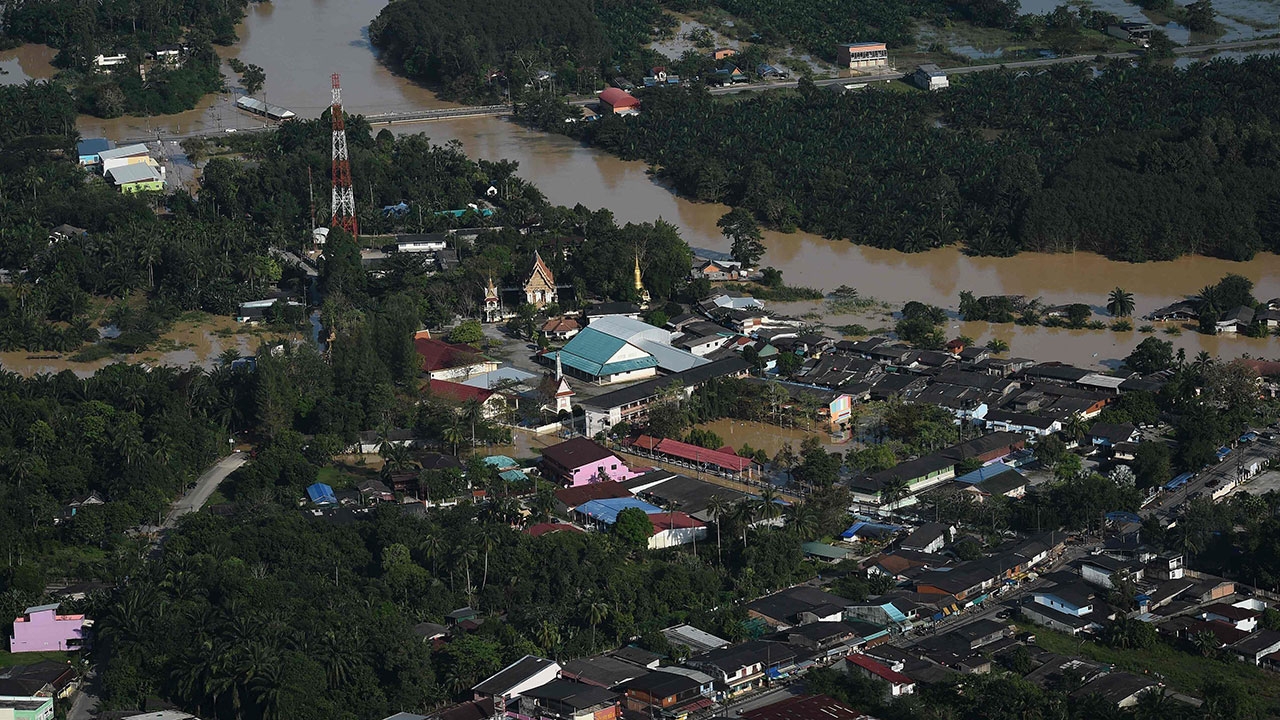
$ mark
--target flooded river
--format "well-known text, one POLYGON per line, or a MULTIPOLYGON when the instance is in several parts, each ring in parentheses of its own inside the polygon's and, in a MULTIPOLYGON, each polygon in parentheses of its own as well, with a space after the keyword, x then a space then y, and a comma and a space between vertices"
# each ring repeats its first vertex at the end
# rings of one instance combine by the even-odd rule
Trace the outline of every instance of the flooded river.
MULTIPOLYGON (((788 283, 829 289, 844 284, 896 306, 913 299, 955 309, 962 289, 984 294, 1022 294, 1052 303, 1082 302, 1101 307, 1108 291, 1118 286, 1134 293, 1139 315, 1194 292, 1229 272, 1243 274, 1255 281, 1260 300, 1280 296, 1280 257, 1266 253, 1245 264, 1192 256, 1165 263, 1132 264, 1113 262, 1092 254, 1055 255, 1023 254, 1013 258, 969 258, 952 248, 908 256, 803 234, 766 233, 766 263, 783 270, 788 283)), ((392 74, 377 61, 367 39, 367 25, 385 3, 381 0, 282 0, 254 5, 240 31, 241 43, 219 52, 265 68, 267 100, 312 118, 328 105, 330 72, 342 73, 346 107, 353 112, 371 113, 448 106, 428 91, 392 74)), ((501 118, 474 118, 428 124, 395 126, 396 133, 421 132, 441 143, 457 139, 472 157, 516 160, 522 175, 536 184, 553 203, 609 208, 620 222, 645 222, 661 218, 676 225, 692 246, 726 251, 728 244, 714 225, 726 206, 688 202, 655 181, 642 162, 625 162, 562 137, 535 132, 501 118)), ((1125 356, 1142 337, 1136 333, 1055 330, 1009 326, 948 329, 950 333, 1006 339, 1016 355, 1105 366, 1125 356)), ((217 127, 251 127, 260 121, 233 108, 227 95, 207 98, 199 109, 167 118, 81 119, 82 134, 127 137, 160 129, 174 132, 217 127)), ((1223 357, 1280 355, 1280 341, 1206 337, 1186 331, 1179 338, 1159 334, 1192 354, 1202 349, 1223 357)))

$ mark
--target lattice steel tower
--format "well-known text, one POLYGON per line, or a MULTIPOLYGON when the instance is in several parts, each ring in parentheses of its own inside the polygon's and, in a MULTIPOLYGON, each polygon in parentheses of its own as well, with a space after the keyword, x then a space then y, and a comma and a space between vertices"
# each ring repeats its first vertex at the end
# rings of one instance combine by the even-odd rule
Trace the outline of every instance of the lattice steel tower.
POLYGON ((331 204, 332 212, 331 227, 342 227, 354 237, 358 235, 358 228, 349 157, 347 147, 341 98, 339 74, 331 75, 332 85, 332 102, 331 111, 332 133, 332 187, 331 204))

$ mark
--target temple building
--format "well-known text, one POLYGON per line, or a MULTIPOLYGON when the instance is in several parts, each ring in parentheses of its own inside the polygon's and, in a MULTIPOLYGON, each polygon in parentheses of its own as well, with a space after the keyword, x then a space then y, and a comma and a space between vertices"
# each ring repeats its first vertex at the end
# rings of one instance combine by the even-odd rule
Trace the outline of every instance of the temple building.
POLYGON ((558 295, 554 276, 551 270, 542 259, 539 253, 535 250, 534 264, 529 276, 524 284, 523 289, 526 302, 540 309, 549 304, 558 302, 558 295))

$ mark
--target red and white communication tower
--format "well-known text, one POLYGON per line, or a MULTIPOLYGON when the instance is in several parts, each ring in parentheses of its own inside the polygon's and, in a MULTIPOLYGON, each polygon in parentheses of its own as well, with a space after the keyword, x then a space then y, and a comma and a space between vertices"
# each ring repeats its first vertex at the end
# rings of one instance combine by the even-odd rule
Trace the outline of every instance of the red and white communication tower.
POLYGON ((358 229, 349 157, 347 147, 342 107, 339 74, 335 73, 331 76, 332 82, 332 105, 331 109, 332 127, 332 185, 331 206, 332 210, 331 227, 342 227, 354 237, 358 235, 358 229))

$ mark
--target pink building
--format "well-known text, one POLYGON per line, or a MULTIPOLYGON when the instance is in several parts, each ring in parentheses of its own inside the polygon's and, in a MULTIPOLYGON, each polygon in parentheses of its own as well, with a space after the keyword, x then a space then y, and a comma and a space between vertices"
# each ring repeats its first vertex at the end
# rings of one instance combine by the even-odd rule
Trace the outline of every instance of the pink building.
POLYGON ((26 652, 57 651, 77 650, 86 645, 92 621, 86 619, 83 614, 65 615, 57 615, 58 603, 27 608, 22 616, 14 619, 14 634, 10 642, 10 653, 26 652))
POLYGON ((599 481, 602 470, 609 480, 623 481, 643 474, 629 469, 620 458, 606 448, 586 438, 575 438, 543 449, 542 468, 548 476, 569 487, 575 487, 599 481))

